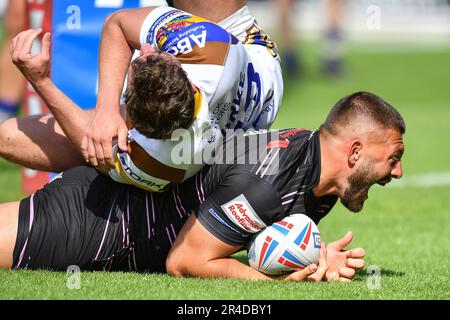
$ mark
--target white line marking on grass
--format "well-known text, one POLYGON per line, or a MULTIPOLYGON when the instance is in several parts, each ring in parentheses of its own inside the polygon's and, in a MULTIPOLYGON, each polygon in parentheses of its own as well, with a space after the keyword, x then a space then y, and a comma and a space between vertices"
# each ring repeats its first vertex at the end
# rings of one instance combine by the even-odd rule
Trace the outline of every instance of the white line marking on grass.
POLYGON ((445 171, 443 172, 434 172, 423 174, 419 174, 408 176, 403 177, 399 180, 393 180, 389 185, 389 187, 394 188, 406 188, 415 187, 426 188, 438 186, 450 186, 450 171, 445 171))

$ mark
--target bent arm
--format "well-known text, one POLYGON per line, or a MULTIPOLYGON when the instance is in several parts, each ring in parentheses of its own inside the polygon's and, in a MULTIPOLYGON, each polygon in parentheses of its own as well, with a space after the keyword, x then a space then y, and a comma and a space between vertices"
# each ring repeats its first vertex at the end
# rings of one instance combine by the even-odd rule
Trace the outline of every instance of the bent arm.
POLYGON ((140 49, 140 33, 141 27, 145 19, 154 8, 149 6, 149 8, 122 10, 118 11, 109 16, 105 22, 102 31, 99 56, 99 88, 97 104, 97 108, 114 108, 110 111, 118 111, 119 102, 127 72, 134 49, 140 49))
POLYGON ((79 146, 90 117, 89 113, 83 110, 61 91, 55 85, 50 78, 50 56, 51 36, 49 33, 45 34, 42 40, 42 51, 38 54, 31 54, 32 43, 42 31, 41 29, 30 29, 19 34, 12 42, 10 47, 11 57, 14 63, 44 101, 59 123, 65 134, 75 145, 79 146))
POLYGON ((190 276, 208 278, 234 278, 258 280, 270 280, 271 278, 229 256, 239 250, 242 246, 231 246, 221 241, 215 237, 205 229, 197 219, 193 213, 180 232, 176 239, 167 259, 166 264, 167 272, 172 275, 177 276, 190 276))
POLYGON ((242 245, 229 245, 216 238, 199 222, 193 213, 183 227, 176 239, 166 261, 166 268, 168 273, 174 276, 189 276, 205 278, 234 278, 250 280, 276 280, 301 281, 305 279, 316 271, 316 267, 311 265, 302 270, 287 274, 276 276, 270 276, 262 273, 230 257, 230 255, 241 249, 242 245))
POLYGON ((91 117, 91 113, 82 109, 60 90, 55 85, 50 78, 48 78, 38 84, 32 84, 38 94, 44 101, 60 125, 65 134, 73 144, 79 148, 87 126, 91 117))

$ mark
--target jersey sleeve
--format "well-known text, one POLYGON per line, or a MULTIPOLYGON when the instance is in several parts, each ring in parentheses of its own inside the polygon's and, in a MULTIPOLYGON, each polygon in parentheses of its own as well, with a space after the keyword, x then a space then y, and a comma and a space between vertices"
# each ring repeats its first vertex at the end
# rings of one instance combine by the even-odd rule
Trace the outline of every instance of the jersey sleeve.
POLYGON ((201 205, 196 213, 197 218, 200 222, 209 232, 222 241, 231 245, 242 245, 248 242, 251 236, 272 223, 271 218, 278 214, 281 206, 281 201, 276 190, 268 183, 250 172, 234 168, 227 171, 220 183, 201 205))
POLYGON ((215 60, 209 62, 213 64, 223 64, 224 57, 220 55, 222 47, 228 48, 230 44, 235 44, 239 41, 233 36, 216 24, 208 20, 171 7, 156 7, 145 19, 140 32, 140 40, 141 44, 149 44, 163 52, 167 52, 176 56, 181 55, 187 55, 188 60, 193 60, 192 55, 198 56, 198 49, 203 49, 208 48, 208 51, 213 51, 216 55, 215 60))

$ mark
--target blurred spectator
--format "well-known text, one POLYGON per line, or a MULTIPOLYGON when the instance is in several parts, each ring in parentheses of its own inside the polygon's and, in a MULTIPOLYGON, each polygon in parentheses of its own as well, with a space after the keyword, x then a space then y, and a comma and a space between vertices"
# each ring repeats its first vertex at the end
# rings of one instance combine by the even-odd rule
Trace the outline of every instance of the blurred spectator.
POLYGON ((298 76, 301 72, 301 51, 299 48, 297 43, 298 37, 294 30, 292 22, 292 12, 294 8, 294 0, 274 0, 274 3, 277 8, 278 14, 278 27, 277 42, 282 54, 282 65, 284 73, 287 77, 292 78, 298 76))
POLYGON ((25 15, 25 0, 12 0, 7 3, 4 19, 4 30, 5 36, 1 45, 0 43, 0 122, 9 118, 16 114, 23 95, 24 89, 25 81, 20 73, 12 63, 11 60, 9 50, 9 44, 16 35, 23 30, 25 15))
MULTIPOLYGON (((326 5, 325 20, 321 58, 322 71, 327 75, 334 76, 338 76, 343 72, 342 51, 342 24, 344 0, 326 0, 326 5)), ((278 15, 278 43, 282 53, 282 63, 284 74, 289 78, 301 76, 302 71, 301 44, 297 43, 300 37, 295 33, 295 29, 293 25, 293 14, 295 6, 295 0, 272 0, 277 9, 278 15)))
POLYGON ((338 76, 342 74, 343 68, 343 52, 342 48, 343 40, 342 24, 343 20, 344 0, 327 0, 326 19, 326 23, 323 42, 322 61, 323 72, 328 75, 333 76, 338 76))
POLYGON ((4 15, 6 10, 6 6, 8 2, 7 0, 0 0, 0 19, 2 19, 4 15))

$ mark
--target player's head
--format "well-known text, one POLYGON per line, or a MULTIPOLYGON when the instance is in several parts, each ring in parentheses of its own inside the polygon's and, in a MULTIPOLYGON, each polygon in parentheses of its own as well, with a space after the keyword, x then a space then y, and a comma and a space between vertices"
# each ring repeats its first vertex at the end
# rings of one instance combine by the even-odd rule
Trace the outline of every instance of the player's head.
POLYGON ((137 59, 132 62, 128 76, 128 86, 125 95, 125 102, 127 109, 127 113, 132 123, 133 127, 146 137, 157 139, 170 139, 172 132, 177 129, 188 129, 194 121, 195 103, 194 92, 195 88, 191 83, 181 65, 173 56, 157 52, 153 52, 137 59))
POLYGON ((350 211, 357 212, 362 210, 364 202, 368 197, 369 188, 376 183, 383 185, 390 182, 392 178, 401 179, 402 173, 401 158, 404 150, 404 146, 402 137, 406 129, 405 123, 399 112, 388 103, 378 96, 367 92, 357 92, 342 99, 332 108, 325 122, 320 129, 321 134, 340 142, 335 144, 337 153, 341 155, 342 162, 340 168, 344 178, 339 181, 339 196, 342 202, 350 211))

